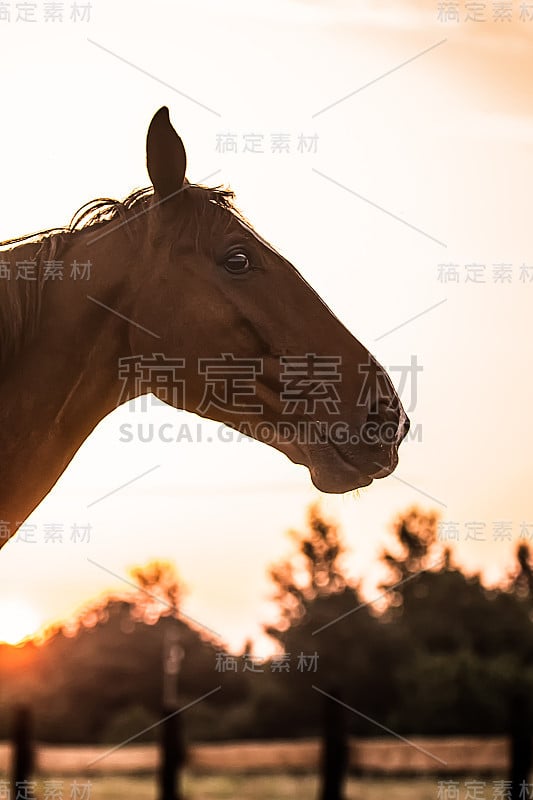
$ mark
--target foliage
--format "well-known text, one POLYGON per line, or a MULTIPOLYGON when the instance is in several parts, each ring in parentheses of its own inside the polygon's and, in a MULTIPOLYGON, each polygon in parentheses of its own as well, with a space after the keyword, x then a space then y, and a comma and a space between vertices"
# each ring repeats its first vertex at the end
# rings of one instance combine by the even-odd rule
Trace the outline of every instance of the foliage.
POLYGON ((220 675, 215 672, 216 656, 219 651, 225 652, 223 646, 180 617, 178 604, 182 589, 172 567, 155 562, 133 572, 140 589, 124 597, 106 596, 79 613, 76 624, 55 628, 41 646, 30 643, 20 647, 0 647, 0 706, 12 705, 15 700, 30 702, 36 721, 36 734, 40 740, 55 742, 103 742, 132 716, 132 707, 138 716, 152 720, 162 718, 163 666, 165 631, 170 624, 176 628, 185 654, 179 676, 180 701, 184 706, 221 683, 223 690, 212 696, 211 705, 219 711, 243 697, 245 688, 239 675, 232 673, 220 675), (163 604, 154 598, 164 598, 163 604))
POLYGON ((179 703, 192 706, 183 715, 188 740, 258 738, 314 735, 320 731, 323 700, 318 690, 332 694, 353 710, 346 715, 352 735, 383 734, 376 722, 403 734, 502 734, 509 729, 511 703, 533 692, 533 561, 527 544, 518 547, 515 567, 500 587, 487 589, 479 575, 466 575, 437 540, 438 516, 413 507, 395 519, 390 544, 379 557, 385 573, 377 603, 363 598, 359 584, 346 576, 346 546, 336 523, 325 519, 317 506, 312 506, 305 531, 290 533, 295 552, 269 570, 279 615, 265 630, 289 660, 289 669, 284 669, 282 657, 264 664, 262 673, 219 671, 220 655, 230 655, 222 645, 179 613, 185 588, 171 565, 155 561, 132 572, 137 589, 124 596, 107 596, 80 612, 74 624, 54 629, 40 647, 32 641, 20 647, 0 646, 0 737, 8 735, 8 711, 16 701, 29 702, 34 710, 38 738, 54 742, 105 742, 129 737, 161 717, 162 665, 166 627, 175 626, 185 653, 179 676, 179 703), (220 685, 222 689, 198 705, 193 701, 220 685))

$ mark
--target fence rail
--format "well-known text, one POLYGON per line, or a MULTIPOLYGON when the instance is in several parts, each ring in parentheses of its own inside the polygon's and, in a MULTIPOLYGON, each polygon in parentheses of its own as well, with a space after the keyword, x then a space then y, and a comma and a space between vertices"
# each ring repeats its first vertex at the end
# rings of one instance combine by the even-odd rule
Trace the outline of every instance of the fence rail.
MULTIPOLYGON (((508 772, 510 765, 510 743, 507 737, 491 738, 460 737, 448 738, 408 737, 413 746, 390 739, 349 739, 349 768, 371 773, 394 774, 424 773, 433 774, 502 774, 508 772), (422 748, 447 764, 436 761, 415 748, 422 748)), ((317 739, 277 741, 269 742, 230 742, 207 744, 192 744, 188 749, 188 764, 191 769, 208 772, 271 772, 287 770, 306 772, 316 770, 321 751, 321 741, 317 739)), ((128 745, 104 757, 110 748, 105 746, 55 746, 36 743, 37 770, 44 775, 78 775, 104 773, 143 773, 154 772, 158 769, 159 749, 157 745, 128 745), (102 759, 89 768, 86 766, 97 757, 102 759)), ((0 772, 7 773, 10 761, 10 744, 0 742, 0 772)))

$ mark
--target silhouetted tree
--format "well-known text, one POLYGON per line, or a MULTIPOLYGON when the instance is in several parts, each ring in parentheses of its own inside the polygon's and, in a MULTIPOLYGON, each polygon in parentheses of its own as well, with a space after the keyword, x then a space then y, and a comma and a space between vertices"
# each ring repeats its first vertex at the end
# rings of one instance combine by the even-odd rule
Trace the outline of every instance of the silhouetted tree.
MULTIPOLYGON (((513 688, 519 685, 525 696, 533 694, 533 561, 527 543, 519 545, 510 575, 497 587, 487 588, 480 575, 467 575, 437 539, 438 514, 412 508, 395 520, 392 538, 380 561, 386 573, 380 590, 365 600, 358 583, 348 577, 345 565, 346 550, 340 530, 315 506, 310 509, 305 530, 292 533, 293 553, 270 571, 279 615, 265 630, 289 658, 289 672, 272 659, 261 674, 238 671, 217 671, 216 666, 228 650, 179 612, 184 594, 183 584, 171 567, 157 561, 133 572, 140 587, 121 596, 110 594, 88 605, 72 624, 56 627, 41 646, 31 641, 18 648, 0 644, 0 732, 9 733, 5 715, 16 701, 32 705, 38 739, 53 741, 91 742, 126 737, 160 717, 161 665, 165 621, 176 625, 186 654, 180 674, 180 698, 190 702, 221 683, 224 689, 186 712, 186 729, 194 739, 316 735, 321 729, 319 694, 312 688, 338 686, 346 704, 398 732, 434 734, 508 734, 513 688)), ((346 712, 350 733, 370 735, 381 732, 357 714, 346 712)))
MULTIPOLYGON (((292 532, 291 537, 295 545, 295 552, 291 558, 272 568, 270 572, 280 613, 278 623, 265 627, 266 632, 277 641, 283 651, 292 656, 291 672, 271 674, 266 682, 270 689, 260 698, 258 713, 272 729, 279 727, 276 698, 281 690, 287 704, 283 719, 290 732, 300 735, 316 734, 320 729, 320 701, 313 684, 326 690, 331 686, 338 686, 347 703, 367 714, 383 714, 392 703, 394 686, 387 678, 390 647, 389 630, 382 626, 369 605, 363 602, 357 584, 347 578, 342 562, 346 551, 339 529, 334 523, 325 520, 317 506, 309 509, 307 530, 300 533, 292 532)), ((368 723, 356 715, 350 715, 349 727, 355 732, 368 732, 368 723)))
POLYGON ((185 592, 185 588, 176 571, 174 565, 169 562, 155 560, 144 566, 135 567, 130 570, 130 574, 140 588, 133 594, 132 598, 143 619, 149 622, 154 622, 161 617, 179 617, 179 609, 185 592))

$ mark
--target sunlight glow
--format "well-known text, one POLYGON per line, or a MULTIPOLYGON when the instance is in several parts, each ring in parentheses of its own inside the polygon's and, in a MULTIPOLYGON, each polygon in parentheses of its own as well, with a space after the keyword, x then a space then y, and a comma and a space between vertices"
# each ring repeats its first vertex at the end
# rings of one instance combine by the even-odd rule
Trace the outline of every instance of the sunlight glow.
POLYGON ((2 609, 0 621, 0 642, 13 645, 18 644, 35 633, 39 627, 40 621, 35 610, 24 601, 12 599, 2 603, 2 609))

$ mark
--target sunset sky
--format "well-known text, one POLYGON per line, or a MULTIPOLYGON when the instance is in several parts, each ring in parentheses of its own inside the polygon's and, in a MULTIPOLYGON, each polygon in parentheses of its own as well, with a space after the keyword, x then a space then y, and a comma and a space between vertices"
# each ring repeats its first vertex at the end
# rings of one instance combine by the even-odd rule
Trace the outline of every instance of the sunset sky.
POLYGON ((533 536, 531 473, 533 391, 530 320, 533 297, 533 249, 530 229, 533 176, 533 5, 527 20, 515 1, 510 21, 493 21, 493 3, 486 2, 486 21, 466 21, 465 3, 458 3, 459 22, 439 20, 439 8, 451 3, 357 2, 295 0, 153 3, 93 0, 89 21, 70 22, 67 2, 64 22, 44 23, 44 4, 37 1, 36 23, 0 21, 3 120, 1 160, 0 239, 66 223, 78 207, 94 197, 122 197, 147 182, 144 137, 153 112, 165 104, 188 152, 188 180, 231 185, 246 216, 302 273, 346 325, 390 371, 419 436, 402 444, 397 472, 354 496, 325 496, 313 488, 306 470, 272 449, 252 442, 219 442, 215 423, 202 423, 202 443, 121 442, 121 425, 147 425, 198 423, 194 416, 156 405, 145 413, 123 406, 102 422, 29 522, 35 525, 35 543, 13 540, 0 553, 0 623, 18 607, 32 627, 66 617, 92 596, 121 586, 130 566, 156 558, 173 560, 189 589, 184 610, 237 648, 269 619, 267 567, 291 551, 285 530, 303 526, 307 504, 320 498, 324 512, 340 522, 350 549, 349 572, 364 579, 370 598, 375 575, 372 560, 386 541, 391 519, 412 503, 436 510, 459 530, 458 557, 471 569, 483 569, 492 580, 508 568, 524 522, 533 536), (401 365, 421 365, 415 392, 401 385, 401 365), (71 526, 91 524, 90 542, 70 542, 71 526), (45 542, 45 527, 64 526, 64 544, 45 542), (243 151, 247 135, 262 136, 263 154, 243 151), (485 283, 465 282, 473 264, 484 265, 485 283), (291 152, 271 152, 272 138, 284 134, 291 152), (315 140, 315 153, 298 150, 299 135, 315 140), (485 541, 470 540, 476 522, 485 541), (232 139, 238 152, 223 152, 232 139), (455 271, 458 282, 442 280, 455 271))

